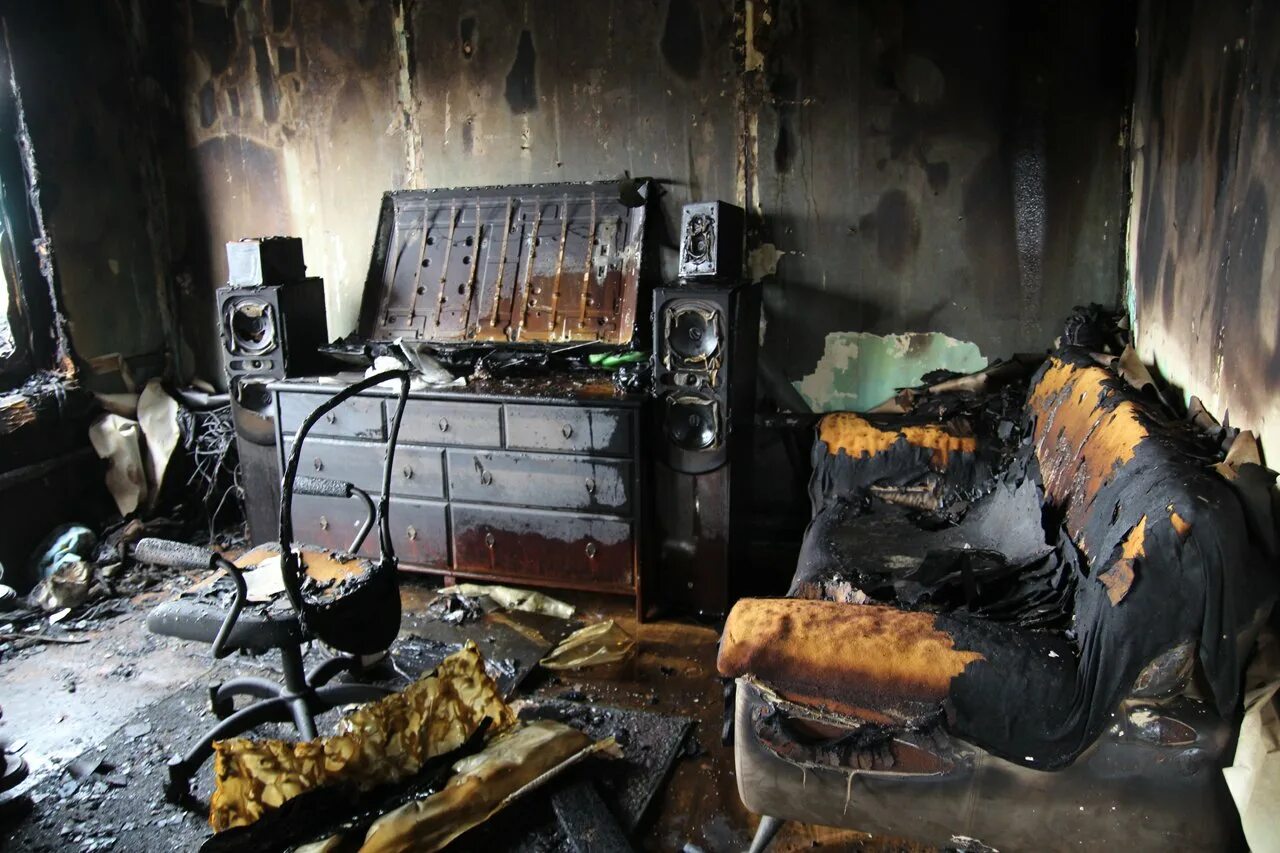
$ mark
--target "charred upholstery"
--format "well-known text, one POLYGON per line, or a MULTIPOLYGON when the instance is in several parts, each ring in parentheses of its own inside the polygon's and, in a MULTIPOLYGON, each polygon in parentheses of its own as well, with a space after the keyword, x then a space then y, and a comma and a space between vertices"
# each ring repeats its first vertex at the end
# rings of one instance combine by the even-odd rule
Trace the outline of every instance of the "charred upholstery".
POLYGON ((832 714, 915 729, 940 719, 950 734, 1010 762, 1039 769, 1065 768, 1096 741, 1125 697, 1153 680, 1151 666, 1175 675, 1162 681, 1164 694, 1179 692, 1187 684, 1187 650, 1194 648, 1213 713, 1230 720, 1239 700, 1244 649, 1275 596, 1275 582, 1239 495, 1214 469, 1222 454, 1199 433, 1136 390, 1087 350, 1066 345, 1055 352, 1032 379, 1017 421, 979 426, 976 447, 952 442, 974 426, 954 423, 910 430, 849 415, 828 416, 820 422, 814 454, 814 510, 789 600, 742 600, 730 616, 722 642, 719 665, 726 677, 749 676, 817 715, 832 714), (877 485, 908 486, 940 478, 937 507, 909 507, 882 499, 877 485), (891 663, 866 663, 873 653, 893 658, 891 663))
POLYGON ((883 723, 909 723, 932 711, 946 697, 953 678, 982 655, 955 649, 951 636, 936 627, 933 614, 870 605, 851 609, 838 602, 797 599, 747 599, 734 608, 725 626, 718 664, 721 672, 729 676, 750 673, 777 688, 784 697, 803 704, 821 704, 833 712, 883 723))

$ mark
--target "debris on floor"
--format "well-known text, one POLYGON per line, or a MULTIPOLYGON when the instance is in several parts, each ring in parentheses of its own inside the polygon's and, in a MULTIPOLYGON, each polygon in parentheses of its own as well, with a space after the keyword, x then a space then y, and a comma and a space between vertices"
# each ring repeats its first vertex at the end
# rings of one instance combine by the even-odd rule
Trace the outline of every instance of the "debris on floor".
POLYGON ((374 822, 360 850, 366 853, 395 853, 438 850, 465 832, 491 817, 517 798, 548 782, 573 765, 596 753, 617 752, 612 740, 593 741, 589 736, 568 725, 551 721, 537 721, 517 728, 496 738, 479 754, 461 759, 454 767, 455 774, 443 790, 425 799, 403 806, 374 822))
POLYGON ((634 657, 635 645, 632 637, 611 619, 576 630, 540 662, 542 666, 551 670, 576 670, 622 664, 634 657))
POLYGON ((362 789, 399 781, 418 772, 425 760, 460 747, 487 718, 494 732, 505 731, 516 719, 484 670, 483 661, 475 645, 471 645, 445 659, 433 673, 378 702, 362 706, 341 721, 335 735, 307 742, 262 741, 240 738, 215 743, 215 787, 208 820, 215 831, 246 825, 304 792, 321 786, 343 784, 362 789))

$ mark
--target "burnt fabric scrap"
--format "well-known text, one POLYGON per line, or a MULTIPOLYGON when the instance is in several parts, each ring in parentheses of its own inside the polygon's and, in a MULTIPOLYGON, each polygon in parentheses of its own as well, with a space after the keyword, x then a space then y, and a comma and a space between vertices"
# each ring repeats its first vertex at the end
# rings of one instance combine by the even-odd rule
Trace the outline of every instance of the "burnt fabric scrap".
POLYGON ((1054 352, 1021 391, 1016 382, 1003 386, 1026 395, 1010 429, 1010 409, 986 391, 969 403, 970 416, 922 424, 919 413, 927 393, 908 401, 917 408, 901 416, 826 415, 819 423, 812 494, 814 511, 790 594, 796 600, 739 602, 722 637, 720 669, 728 677, 752 675, 790 702, 906 731, 941 722, 952 735, 1015 763, 1045 769, 1062 768, 1092 744, 1150 664, 1178 649, 1194 648, 1218 713, 1229 716, 1238 705, 1244 649, 1277 594, 1269 537, 1261 534, 1271 517, 1237 481, 1271 473, 1249 460, 1222 476, 1222 446, 1166 409, 1149 383, 1135 389, 1120 375, 1118 361, 1067 344, 1054 352), (931 482, 936 505, 901 500, 901 490, 931 482), (873 647, 899 662, 891 669, 866 670, 873 647), (805 653, 809 624, 824 626, 805 653))
POLYGON ((240 738, 215 743, 215 789, 211 799, 209 823, 216 832, 248 824, 303 793, 326 785, 351 784, 362 790, 408 778, 419 771, 427 760, 460 747, 487 721, 491 731, 501 732, 516 722, 513 710, 503 701, 476 646, 470 642, 462 651, 448 657, 432 672, 395 694, 358 708, 341 721, 336 735, 300 742, 278 740, 258 741, 240 738))

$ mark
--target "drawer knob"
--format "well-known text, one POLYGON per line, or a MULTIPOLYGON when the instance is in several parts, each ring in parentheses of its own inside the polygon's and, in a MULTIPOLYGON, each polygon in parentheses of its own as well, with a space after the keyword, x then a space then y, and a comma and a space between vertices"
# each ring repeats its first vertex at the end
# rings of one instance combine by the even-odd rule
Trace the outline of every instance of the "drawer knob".
POLYGON ((488 471, 483 471, 480 476, 480 480, 481 484, 487 486, 492 483, 492 474, 488 471))
POLYGON ((438 427, 441 432, 447 432, 449 429, 449 423, 446 417, 441 417, 438 423, 438 427))
POLYGON ((562 433, 564 438, 568 439, 572 437, 574 430, 572 425, 567 423, 562 426, 562 433))
POLYGON ((406 530, 407 539, 414 542, 417 538, 417 532, 415 526, 409 525, 406 530))
POLYGON ((327 517, 322 515, 319 519, 319 526, 321 530, 326 531, 328 530, 330 525, 327 517))
POLYGON ((594 494, 596 490, 596 481, 592 478, 588 478, 585 482, 585 487, 588 494, 594 494))
POLYGON ((332 412, 328 412, 325 416, 326 423, 332 424, 336 423, 336 414, 332 412))
POLYGON ((588 558, 594 558, 597 553, 597 545, 593 542, 588 542, 585 547, 585 553, 588 558))
POLYGON ((317 471, 322 471, 324 468, 324 464, 321 458, 317 457, 313 459, 313 468, 317 471))
POLYGON ((484 541, 487 547, 491 549, 494 547, 496 541, 494 536, 492 532, 486 532, 484 537, 484 541))
POLYGON ((405 479, 412 479, 414 473, 412 467, 406 464, 402 469, 402 473, 405 479))

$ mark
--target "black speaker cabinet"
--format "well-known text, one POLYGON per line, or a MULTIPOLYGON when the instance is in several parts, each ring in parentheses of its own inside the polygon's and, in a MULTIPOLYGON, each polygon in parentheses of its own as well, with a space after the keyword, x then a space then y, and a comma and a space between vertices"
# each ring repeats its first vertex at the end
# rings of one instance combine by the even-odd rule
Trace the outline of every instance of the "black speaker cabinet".
POLYGON ((657 460, 654 471, 655 523, 658 538, 657 579, 664 598, 678 609, 712 616, 725 613, 736 596, 731 567, 745 565, 750 501, 760 303, 758 286, 745 284, 734 286, 686 285, 654 289, 655 421, 657 460))
POLYGON ((682 215, 679 259, 679 278, 688 281, 718 281, 731 283, 739 279, 742 273, 744 214, 742 208, 718 201, 684 205, 682 215))
POLYGON ((224 287, 217 290, 217 305, 225 369, 230 382, 245 376, 276 379, 322 371, 324 365, 318 348, 327 343, 327 331, 323 279, 313 277, 286 284, 224 287))
POLYGON ((232 415, 235 428, 239 466, 238 481, 249 540, 254 546, 278 540, 278 528, 281 474, 275 444, 275 422, 270 395, 266 390, 266 383, 248 377, 232 382, 232 415))

